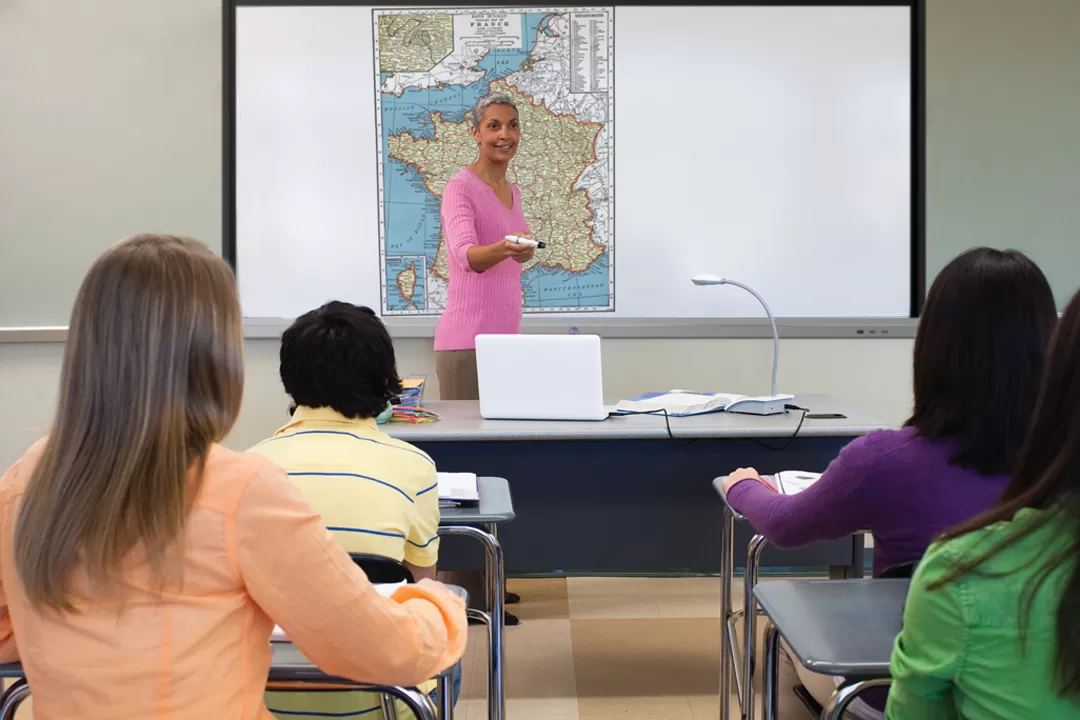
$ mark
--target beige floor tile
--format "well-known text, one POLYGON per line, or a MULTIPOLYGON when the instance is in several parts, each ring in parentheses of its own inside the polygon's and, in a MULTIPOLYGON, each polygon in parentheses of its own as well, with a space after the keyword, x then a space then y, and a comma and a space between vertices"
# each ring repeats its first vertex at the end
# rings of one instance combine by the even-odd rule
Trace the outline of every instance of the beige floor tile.
POLYGON ((648 578, 572 578, 567 581, 570 616, 573 620, 628 619, 659 619, 660 615, 654 596, 649 587, 648 578))
POLYGON ((719 662, 718 642, 707 642, 707 637, 719 623, 714 620, 572 620, 574 659, 579 697, 678 696, 709 693, 719 686, 715 669, 719 662), (704 638, 693 645, 683 641, 684 633, 700 633, 704 638), (685 627, 668 628, 669 623, 683 623, 685 627))
POLYGON ((695 720, 688 697, 680 696, 618 696, 599 698, 579 698, 578 703, 580 720, 656 720, 661 718, 665 720, 695 720))
POLYGON ((488 644, 487 627, 483 625, 470 625, 467 648, 462 660, 462 682, 460 700, 486 697, 488 658, 488 644))
POLYGON ((510 580, 507 585, 508 590, 518 593, 523 599, 520 603, 506 608, 512 613, 516 615, 523 621, 535 619, 569 619, 569 606, 567 582, 564 578, 527 579, 510 580))

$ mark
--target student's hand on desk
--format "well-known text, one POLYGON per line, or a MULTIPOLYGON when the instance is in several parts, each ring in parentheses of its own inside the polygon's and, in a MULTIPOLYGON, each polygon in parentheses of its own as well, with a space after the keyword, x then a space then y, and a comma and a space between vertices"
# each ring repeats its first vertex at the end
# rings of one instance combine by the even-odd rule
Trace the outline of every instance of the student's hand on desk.
POLYGON ((734 485, 743 480, 750 479, 760 480, 760 474, 755 468, 739 468, 726 477, 722 484, 723 490, 726 495, 734 485))

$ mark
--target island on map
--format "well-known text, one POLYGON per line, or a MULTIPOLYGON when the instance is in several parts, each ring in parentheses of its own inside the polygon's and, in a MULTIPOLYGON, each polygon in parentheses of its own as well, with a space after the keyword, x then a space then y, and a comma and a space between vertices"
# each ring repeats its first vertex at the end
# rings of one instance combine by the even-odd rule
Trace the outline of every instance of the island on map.
POLYGON ((507 93, 519 108, 523 140, 508 175, 521 191, 522 207, 534 236, 547 244, 523 270, 523 301, 525 312, 590 312, 614 310, 612 46, 610 9, 444 9, 440 10, 376 10, 377 124, 379 147, 380 258, 383 281, 383 314, 440 314, 445 304, 448 275, 439 214, 442 192, 449 179, 475 159, 475 149, 464 114, 478 98, 493 92, 507 93))

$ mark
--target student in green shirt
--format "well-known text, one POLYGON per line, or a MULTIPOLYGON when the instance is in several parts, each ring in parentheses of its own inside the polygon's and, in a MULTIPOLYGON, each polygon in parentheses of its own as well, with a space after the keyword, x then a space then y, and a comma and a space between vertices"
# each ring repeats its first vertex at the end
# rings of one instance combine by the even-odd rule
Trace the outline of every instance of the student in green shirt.
POLYGON ((914 576, 891 660, 892 684, 885 716, 897 720, 935 720, 942 717, 969 720, 1051 720, 1080 717, 1080 436, 1080 292, 1070 302, 1052 337, 1031 428, 1011 479, 999 503, 985 513, 947 533, 927 551, 914 576))

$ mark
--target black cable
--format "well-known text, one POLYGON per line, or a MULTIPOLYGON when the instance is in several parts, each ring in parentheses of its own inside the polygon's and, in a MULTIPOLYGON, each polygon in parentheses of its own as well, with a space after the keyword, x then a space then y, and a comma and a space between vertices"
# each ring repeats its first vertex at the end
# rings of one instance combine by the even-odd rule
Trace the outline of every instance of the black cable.
POLYGON ((662 414, 665 420, 666 429, 669 439, 675 440, 670 423, 670 416, 665 408, 651 411, 628 411, 610 412, 608 417, 612 418, 641 415, 655 415, 662 414))
POLYGON ((797 406, 787 405, 785 409, 792 409, 800 411, 802 413, 794 433, 788 438, 786 443, 779 447, 773 446, 763 442, 757 438, 751 438, 754 442, 767 449, 774 451, 782 451, 788 448, 796 438, 807 416, 808 410, 797 406))

